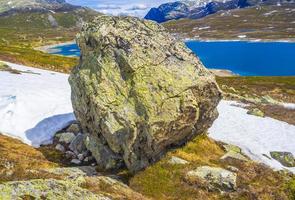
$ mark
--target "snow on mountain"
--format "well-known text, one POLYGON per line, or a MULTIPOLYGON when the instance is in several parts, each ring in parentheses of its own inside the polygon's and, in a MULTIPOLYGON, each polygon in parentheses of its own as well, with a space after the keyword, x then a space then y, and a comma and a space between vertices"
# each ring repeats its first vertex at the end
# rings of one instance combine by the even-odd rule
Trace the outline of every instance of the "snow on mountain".
MULTIPOLYGON (((224 10, 229 10, 239 8, 243 8, 245 7, 266 4, 276 5, 278 1, 276 0, 267 0, 263 1, 259 0, 185 0, 172 2, 162 4, 157 8, 153 8, 149 11, 145 17, 147 19, 155 21, 160 23, 165 22, 171 20, 175 20, 183 18, 198 19, 217 12, 224 10)), ((292 0, 284 0, 280 3, 292 3, 292 0)))
POLYGON ((70 87, 68 83, 68 75, 54 72, 37 69, 9 63, 5 63, 14 69, 26 72, 27 73, 16 74, 0 71, 0 132, 7 135, 20 139, 25 143, 37 147, 42 144, 49 143, 56 132, 64 128, 68 125, 75 119, 71 103, 70 92, 70 87))

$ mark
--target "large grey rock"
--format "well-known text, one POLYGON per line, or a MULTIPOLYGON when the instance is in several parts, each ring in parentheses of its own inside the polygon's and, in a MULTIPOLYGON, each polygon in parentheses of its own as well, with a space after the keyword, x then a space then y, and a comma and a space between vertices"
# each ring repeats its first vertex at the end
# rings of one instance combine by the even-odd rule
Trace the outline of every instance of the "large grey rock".
POLYGON ((141 170, 157 160, 172 146, 183 144, 198 135, 206 131, 212 124, 218 115, 216 107, 221 98, 221 94, 213 76, 202 64, 196 56, 186 47, 184 43, 173 38, 162 26, 152 22, 129 17, 121 17, 99 16, 94 20, 84 25, 81 32, 77 37, 77 42, 81 50, 80 64, 72 72, 69 80, 72 90, 72 101, 76 116, 82 127, 83 131, 89 138, 86 145, 96 159, 99 166, 105 169, 113 169, 125 165, 132 171, 141 170))
POLYGON ((207 182, 211 188, 211 189, 215 189, 223 191, 232 191, 236 189, 236 180, 237 176, 236 173, 220 168, 207 166, 201 166, 203 167, 198 167, 197 169, 190 171, 186 174, 186 178, 191 181, 192 180, 196 178, 202 179, 203 180, 207 182))

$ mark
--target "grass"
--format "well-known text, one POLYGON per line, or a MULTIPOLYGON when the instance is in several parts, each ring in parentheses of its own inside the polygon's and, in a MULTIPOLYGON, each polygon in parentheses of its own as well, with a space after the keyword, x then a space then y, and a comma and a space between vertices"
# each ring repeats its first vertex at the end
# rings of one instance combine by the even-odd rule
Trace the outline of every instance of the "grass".
POLYGON ((0 17, 0 60, 22 64, 34 67, 38 67, 50 70, 67 73, 77 64, 79 58, 66 57, 44 53, 35 49, 36 47, 70 41, 74 40, 76 34, 80 29, 79 24, 80 20, 87 21, 98 15, 98 13, 87 9, 83 9, 79 10, 73 11, 65 13, 65 12, 50 13, 54 17, 58 24, 58 27, 52 27, 48 19, 48 13, 21 13, 5 17, 0 17))
POLYGON ((59 152, 55 150, 51 149, 42 148, 41 151, 25 144, 24 144, 18 140, 5 136, 0 134, 0 150, 1 154, 0 159, 0 182, 23 180, 26 180, 42 178, 55 178, 55 176, 51 174, 42 172, 43 173, 39 173, 33 170, 63 166, 61 162, 63 155, 59 152))
POLYGON ((268 95, 277 100, 286 102, 295 103, 295 77, 289 77, 216 77, 217 82, 220 86, 224 85, 228 86, 225 92, 231 92, 230 87, 234 88, 239 94, 244 94, 262 96, 268 95))
POLYGON ((292 195, 293 181, 290 185, 288 176, 281 173, 275 172, 265 166, 252 162, 246 162, 230 159, 223 161, 219 158, 225 153, 222 147, 217 143, 209 138, 205 134, 188 143, 187 145, 180 149, 175 150, 169 153, 159 162, 139 173, 130 179, 130 185, 132 189, 148 197, 156 199, 206 199, 210 200, 219 199, 235 199, 239 200, 244 199, 289 199, 292 195), (202 182, 192 184, 184 179, 185 175, 188 171, 204 165, 226 168, 228 166, 233 166, 239 169, 237 183, 237 191, 227 194, 221 194, 218 192, 209 191, 202 182), (173 156, 177 156, 191 162, 187 165, 172 165, 167 162, 173 156))

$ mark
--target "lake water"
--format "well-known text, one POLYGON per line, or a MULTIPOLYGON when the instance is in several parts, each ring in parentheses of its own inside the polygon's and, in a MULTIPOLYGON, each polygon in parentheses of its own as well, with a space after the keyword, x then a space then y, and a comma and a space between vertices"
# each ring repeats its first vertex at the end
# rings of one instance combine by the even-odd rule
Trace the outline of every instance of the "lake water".
POLYGON ((54 54, 66 56, 80 56, 80 50, 77 45, 78 44, 72 43, 74 44, 70 44, 60 45, 50 48, 49 51, 52 54, 54 54))
MULTIPOLYGON (((214 42, 196 41, 190 41, 185 43, 193 52, 197 54, 205 66, 212 69, 226 69, 243 76, 295 76, 295 43, 279 42, 253 42, 231 41, 214 42)), ((68 56, 79 56, 80 54, 79 50, 76 44, 69 44, 67 45, 60 46, 53 48, 56 50, 54 54, 58 54, 68 56)))

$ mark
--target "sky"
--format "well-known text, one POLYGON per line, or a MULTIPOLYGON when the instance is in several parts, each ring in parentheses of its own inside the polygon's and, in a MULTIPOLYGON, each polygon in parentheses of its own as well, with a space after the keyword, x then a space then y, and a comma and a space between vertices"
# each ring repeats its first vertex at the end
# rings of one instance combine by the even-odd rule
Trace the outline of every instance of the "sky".
POLYGON ((148 12, 150 8, 159 6, 163 3, 172 2, 177 0, 67 0, 67 2, 76 5, 88 6, 89 7, 106 14, 119 15, 129 15, 141 17, 144 17, 147 12, 148 12))

